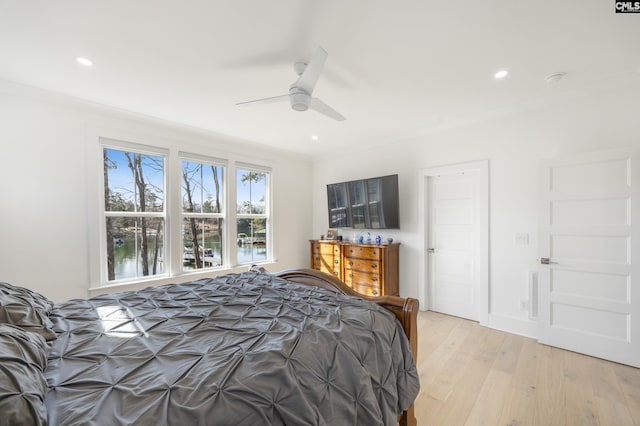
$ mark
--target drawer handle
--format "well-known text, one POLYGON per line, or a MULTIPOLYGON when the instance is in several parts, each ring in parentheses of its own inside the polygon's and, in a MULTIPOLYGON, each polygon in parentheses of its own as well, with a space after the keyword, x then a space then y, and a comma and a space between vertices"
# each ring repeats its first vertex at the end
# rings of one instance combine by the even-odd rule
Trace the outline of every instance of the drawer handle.
POLYGON ((352 266, 354 264, 352 263, 354 262, 350 261, 348 262, 349 266, 352 266))
POLYGON ((338 276, 336 275, 338 275, 338 271, 334 271, 334 273, 333 271, 334 275, 338 276))
POLYGON ((349 274, 349 278, 353 278, 353 274, 349 274))
POLYGON ((336 259, 334 260, 334 264, 338 264, 339 261, 336 259))
POLYGON ((372 293, 374 296, 378 294, 377 290, 373 290, 372 293))
POLYGON ((372 277, 372 281, 375 282, 377 282, 378 278, 377 280, 377 277, 372 277))
POLYGON ((372 269, 376 269, 377 268, 377 264, 373 264, 371 265, 372 269))

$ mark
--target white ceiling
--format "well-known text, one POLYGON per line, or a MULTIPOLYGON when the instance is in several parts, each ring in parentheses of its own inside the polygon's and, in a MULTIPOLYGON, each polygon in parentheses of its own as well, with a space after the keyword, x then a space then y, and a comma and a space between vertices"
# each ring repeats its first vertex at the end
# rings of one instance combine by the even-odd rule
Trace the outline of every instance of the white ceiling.
POLYGON ((424 0, 385 1, 381 0, 107 0, 0 0, 0 78, 33 86, 199 128, 310 155, 316 155, 391 142, 563 99, 638 83, 640 79, 640 14, 614 14, 614 0, 493 0, 461 2, 424 0), (348 118, 340 123, 312 111, 294 113, 285 102, 241 107, 236 102, 284 94, 296 77, 291 64, 309 58, 319 44, 329 52, 324 72, 313 93, 348 118), (545 84, 544 76, 561 71, 568 75, 556 85, 545 84), (95 65, 86 69, 75 62, 78 55, 92 59, 95 65), (504 80, 495 80, 492 74, 503 68, 510 72, 504 80))

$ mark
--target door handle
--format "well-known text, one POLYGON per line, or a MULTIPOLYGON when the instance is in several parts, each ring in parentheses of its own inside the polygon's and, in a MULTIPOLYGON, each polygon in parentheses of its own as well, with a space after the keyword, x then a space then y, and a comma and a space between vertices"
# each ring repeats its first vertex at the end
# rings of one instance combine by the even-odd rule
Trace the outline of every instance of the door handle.
POLYGON ((428 248, 427 251, 429 253, 435 253, 435 248, 428 248))
POLYGON ((549 259, 551 258, 540 258, 539 260, 541 264, 557 264, 557 262, 554 262, 549 259))

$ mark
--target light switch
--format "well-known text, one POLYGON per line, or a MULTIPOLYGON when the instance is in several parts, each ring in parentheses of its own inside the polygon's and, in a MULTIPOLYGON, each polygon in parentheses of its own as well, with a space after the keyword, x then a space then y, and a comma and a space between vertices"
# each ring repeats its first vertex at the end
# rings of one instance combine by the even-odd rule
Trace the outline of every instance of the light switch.
POLYGON ((516 245, 528 245, 529 243, 529 234, 527 233, 517 233, 515 237, 515 241, 516 245))

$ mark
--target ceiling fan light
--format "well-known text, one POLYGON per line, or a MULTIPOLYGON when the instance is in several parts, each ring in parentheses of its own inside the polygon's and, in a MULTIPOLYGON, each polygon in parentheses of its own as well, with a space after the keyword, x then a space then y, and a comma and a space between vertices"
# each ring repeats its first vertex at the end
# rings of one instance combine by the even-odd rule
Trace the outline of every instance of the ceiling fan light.
POLYGON ((296 111, 304 111, 308 110, 308 106, 302 103, 292 103, 292 109, 294 109, 296 111))
POLYGON ((308 110, 310 101, 310 97, 308 94, 300 92, 296 92, 294 93, 290 93, 290 101, 292 109, 296 111, 304 111, 308 110))

